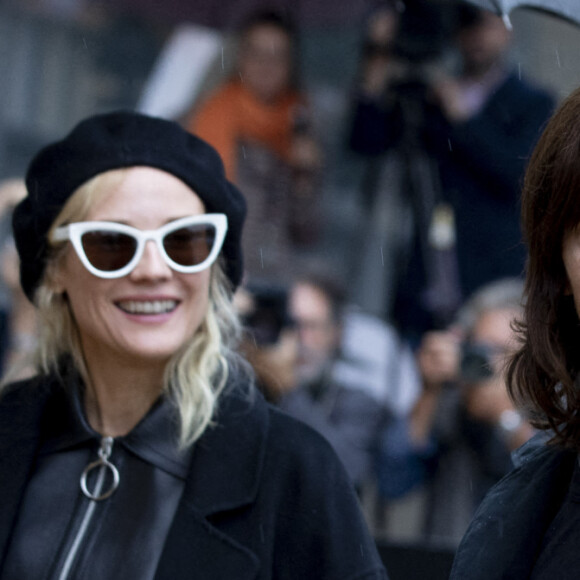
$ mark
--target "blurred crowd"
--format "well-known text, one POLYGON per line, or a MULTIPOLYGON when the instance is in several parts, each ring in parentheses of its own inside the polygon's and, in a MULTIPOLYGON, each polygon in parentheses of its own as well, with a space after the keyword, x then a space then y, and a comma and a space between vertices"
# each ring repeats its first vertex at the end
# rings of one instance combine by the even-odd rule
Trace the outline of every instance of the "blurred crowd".
MULTIPOLYGON (((328 220, 341 200, 328 195, 328 176, 340 160, 329 154, 318 118, 322 116, 302 83, 299 58, 300 28, 286 11, 263 10, 250 14, 233 33, 236 59, 226 79, 201 94, 182 116, 183 125, 215 146, 223 158, 226 172, 248 198, 248 220, 243 242, 246 274, 235 301, 247 325, 241 348, 255 369, 257 384, 269 401, 324 434, 344 463, 377 536, 434 545, 456 546, 485 491, 511 469, 510 452, 530 438, 533 431, 523 410, 514 408, 504 387, 503 362, 513 346, 513 324, 521 312, 525 251, 519 231, 519 187, 528 156, 555 104, 552 94, 522 77, 508 59, 512 34, 498 16, 459 2, 383 0, 372 5, 360 30, 358 74, 345 88, 349 101, 342 146, 343 154, 365 167, 354 194, 361 208, 353 236, 339 243, 349 246, 348 256, 329 256, 336 231, 328 220), (366 269, 371 227, 384 233, 383 259, 366 269), (360 289, 375 284, 384 292, 379 313, 356 301, 360 289), (388 221, 382 222, 380 208, 387 207, 388 221), (386 276, 393 291, 384 291, 386 276)), ((34 342, 34 316, 15 283, 16 259, 11 244, 9 222, 12 208, 25 191, 21 178, 4 182, 0 188, 0 295, 1 373, 19 377, 27 373, 26 353, 34 342)))

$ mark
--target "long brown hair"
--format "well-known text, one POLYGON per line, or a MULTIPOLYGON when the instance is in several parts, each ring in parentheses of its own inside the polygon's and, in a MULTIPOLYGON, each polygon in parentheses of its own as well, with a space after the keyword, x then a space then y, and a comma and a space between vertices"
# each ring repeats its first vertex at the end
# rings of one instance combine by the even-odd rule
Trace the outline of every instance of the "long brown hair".
POLYGON ((522 196, 522 224, 524 236, 528 246, 528 257, 525 290, 526 301, 523 321, 516 325, 521 345, 509 363, 507 377, 510 394, 517 404, 529 412, 534 425, 543 429, 553 429, 555 434, 552 441, 580 450, 580 392, 575 384, 580 368, 580 323, 569 288, 569 284, 562 257, 562 246, 565 235, 578 227, 580 223, 580 91, 576 90, 565 99, 547 125, 534 150, 525 177, 522 196))

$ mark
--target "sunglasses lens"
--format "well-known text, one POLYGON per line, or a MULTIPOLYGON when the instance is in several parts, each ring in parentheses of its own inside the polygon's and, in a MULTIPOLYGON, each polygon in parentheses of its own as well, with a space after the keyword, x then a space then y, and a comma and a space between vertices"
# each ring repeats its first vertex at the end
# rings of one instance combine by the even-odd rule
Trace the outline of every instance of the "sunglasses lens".
POLYGON ((93 231, 83 234, 81 239, 84 252, 88 260, 96 269, 107 272, 119 270, 128 264, 135 254, 137 246, 137 241, 132 237, 126 234, 116 232, 102 231, 93 231))
POLYGON ((194 266, 202 263, 210 254, 216 238, 216 230, 214 226, 210 224, 197 224, 181 228, 168 233, 163 240, 164 249, 171 260, 182 266, 194 266))

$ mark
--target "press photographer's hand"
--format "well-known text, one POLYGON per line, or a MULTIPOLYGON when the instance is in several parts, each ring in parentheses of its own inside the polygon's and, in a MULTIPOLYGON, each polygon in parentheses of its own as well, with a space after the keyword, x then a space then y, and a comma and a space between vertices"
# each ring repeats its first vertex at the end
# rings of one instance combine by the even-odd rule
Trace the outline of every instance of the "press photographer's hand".
POLYGON ((453 78, 440 75, 431 85, 431 89, 434 100, 438 103, 441 110, 445 117, 452 123, 457 123, 465 121, 473 114, 468 102, 465 98, 459 82, 453 78))
POLYGON ((423 338, 417 354, 418 363, 425 390, 439 390, 444 384, 458 380, 460 361, 460 346, 461 342, 460 338, 456 333, 449 331, 436 331, 426 333, 423 338))

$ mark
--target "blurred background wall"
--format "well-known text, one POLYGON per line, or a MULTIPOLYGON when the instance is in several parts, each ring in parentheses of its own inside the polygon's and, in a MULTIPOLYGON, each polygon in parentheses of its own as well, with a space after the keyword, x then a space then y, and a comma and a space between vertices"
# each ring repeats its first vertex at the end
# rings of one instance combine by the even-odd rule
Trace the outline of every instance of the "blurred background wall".
MULTIPOLYGON (((234 25, 255 2, 199 2, 138 0, 126 0, 114 3, 83 0, 13 0, 0 3, 0 177, 21 174, 31 154, 43 143, 63 133, 85 115, 114 108, 135 107, 155 61, 172 32, 180 23, 189 22, 224 30, 234 25)), ((302 0, 293 4, 295 13, 299 14, 303 37, 301 53, 303 77, 320 115, 319 124, 325 126, 323 135, 332 154, 334 147, 340 144, 343 114, 358 56, 359 25, 368 4, 361 0, 350 2, 314 0, 302 0)), ((576 58, 580 39, 580 30, 567 22, 532 11, 520 10, 512 15, 516 39, 514 57, 524 74, 552 87, 562 97, 580 82, 580 61, 576 58)), ((338 171, 344 177, 344 165, 338 171)))

